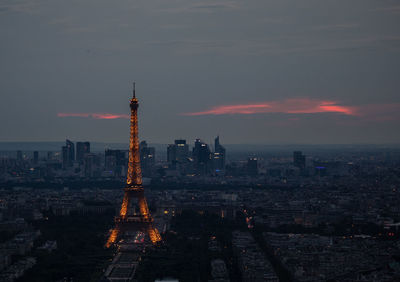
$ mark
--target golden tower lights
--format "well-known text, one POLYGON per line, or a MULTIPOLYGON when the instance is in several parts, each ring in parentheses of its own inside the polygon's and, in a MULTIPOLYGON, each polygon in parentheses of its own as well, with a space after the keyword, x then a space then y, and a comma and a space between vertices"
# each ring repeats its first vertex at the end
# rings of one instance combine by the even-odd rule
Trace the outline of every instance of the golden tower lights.
POLYGON ((153 227, 153 219, 150 214, 146 200, 144 196, 144 190, 142 184, 142 179, 140 161, 140 156, 138 130, 138 117, 137 113, 139 104, 135 91, 135 82, 133 85, 133 96, 130 102, 131 115, 130 122, 130 131, 129 158, 126 185, 123 200, 120 211, 119 216, 115 218, 116 227, 112 230, 110 235, 106 244, 107 247, 116 242, 118 238, 124 230, 145 230, 153 244, 155 244, 161 241, 161 237, 157 229, 153 227), (130 215, 130 206, 134 198, 138 199, 139 214, 130 215))

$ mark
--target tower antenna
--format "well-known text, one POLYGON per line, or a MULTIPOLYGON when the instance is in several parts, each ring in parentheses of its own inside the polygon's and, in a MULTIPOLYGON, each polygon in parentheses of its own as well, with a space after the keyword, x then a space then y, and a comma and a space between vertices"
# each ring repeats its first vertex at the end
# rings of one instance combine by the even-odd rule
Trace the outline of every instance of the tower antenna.
POLYGON ((137 83, 133 82, 133 98, 136 98, 135 89, 135 84, 137 83))

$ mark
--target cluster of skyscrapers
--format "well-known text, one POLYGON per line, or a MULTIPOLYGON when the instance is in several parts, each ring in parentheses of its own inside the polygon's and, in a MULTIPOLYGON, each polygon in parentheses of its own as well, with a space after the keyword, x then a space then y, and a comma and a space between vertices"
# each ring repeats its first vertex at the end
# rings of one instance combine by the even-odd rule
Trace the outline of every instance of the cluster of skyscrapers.
POLYGON ((65 168, 72 167, 75 161, 79 163, 83 163, 85 158, 89 153, 90 155, 90 142, 77 142, 76 147, 76 155, 75 152, 75 147, 73 142, 67 139, 66 141, 66 145, 62 147, 62 152, 63 168, 65 168))
MULTIPOLYGON (((181 175, 222 175, 225 173, 226 153, 226 149, 220 144, 219 136, 215 138, 214 147, 212 148, 200 139, 196 139, 191 149, 188 143, 183 139, 176 139, 174 143, 167 146, 167 164, 161 167, 162 169, 181 175)), ((90 142, 73 142, 67 139, 65 144, 62 148, 62 168, 69 171, 80 170, 82 175, 86 177, 96 177, 101 176, 122 177, 126 176, 126 171, 128 160, 128 150, 112 149, 106 149, 102 158, 102 154, 94 153, 90 150, 90 142)), ((146 141, 142 141, 139 146, 142 175, 150 178, 155 176, 157 169, 155 156, 156 152, 155 147, 149 146, 146 141)))
MULTIPOLYGON (((196 176, 227 177, 231 179, 238 177, 247 177, 256 178, 260 176, 279 177, 286 175, 297 175, 301 176, 314 175, 325 175, 329 169, 332 173, 335 168, 329 163, 314 160, 306 162, 306 156, 300 151, 294 151, 291 166, 283 166, 271 160, 267 161, 263 157, 253 155, 241 160, 233 154, 228 162, 225 147, 220 144, 220 139, 217 135, 212 146, 197 138, 191 145, 184 139, 176 139, 173 144, 166 145, 164 151, 160 145, 157 152, 155 147, 149 145, 145 140, 139 143, 140 160, 143 177, 155 179, 166 178, 176 180, 196 176)), ((73 142, 67 139, 59 151, 47 151, 47 159, 39 156, 44 152, 33 151, 30 157, 17 150, 15 162, 18 166, 14 171, 19 175, 39 178, 66 177, 99 179, 100 178, 125 178, 128 165, 128 150, 108 148, 101 152, 97 151, 93 152, 93 145, 89 142, 73 142)), ((2 160, 6 166, 13 168, 13 161, 2 160)))
POLYGON ((182 174, 196 174, 200 175, 213 174, 218 174, 223 172, 225 168, 226 149, 219 143, 219 136, 215 138, 214 151, 210 150, 210 146, 199 139, 195 140, 194 146, 191 153, 189 150, 189 146, 186 141, 181 139, 175 140, 174 144, 168 145, 167 152, 167 158, 170 169, 176 170, 182 174))

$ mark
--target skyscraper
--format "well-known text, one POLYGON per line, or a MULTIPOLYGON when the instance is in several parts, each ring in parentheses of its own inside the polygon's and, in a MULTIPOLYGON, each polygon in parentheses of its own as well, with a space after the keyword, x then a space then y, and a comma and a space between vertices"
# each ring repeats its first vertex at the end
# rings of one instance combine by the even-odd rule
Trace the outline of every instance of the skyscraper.
POLYGON ((181 162, 182 162, 186 161, 189 156, 189 146, 190 145, 186 144, 186 140, 180 139, 176 140, 175 139, 176 157, 176 161, 181 162))
POLYGON ((193 149, 193 153, 192 153, 194 161, 196 172, 199 174, 207 174, 209 171, 211 167, 211 153, 207 144, 203 143, 200 139, 196 139, 195 141, 195 145, 193 149))
POLYGON ((77 142, 76 145, 76 159, 79 163, 83 163, 85 155, 89 153, 90 153, 90 142, 77 142))
POLYGON ((67 139, 66 142, 66 146, 63 146, 62 148, 62 152, 63 168, 71 167, 72 166, 75 159, 75 154, 74 143, 71 141, 67 139))
POLYGON ((189 147, 187 143, 186 145, 186 140, 180 139, 174 140, 174 144, 169 144, 167 150, 167 159, 169 163, 177 162, 180 163, 185 162, 189 156, 189 147))
POLYGON ((258 174, 258 159, 254 157, 252 157, 248 159, 247 164, 247 171, 248 175, 253 176, 257 176, 258 174))
POLYGON ((153 147, 148 147, 147 142, 143 140, 140 144, 140 155, 141 165, 144 178, 145 177, 150 177, 152 176, 155 164, 155 148, 153 147))
POLYGON ((167 148, 167 160, 169 164, 172 164, 176 162, 176 148, 174 144, 169 144, 167 148))
POLYGON ((221 145, 220 146, 219 137, 218 135, 215 139, 215 151, 213 155, 213 162, 214 170, 217 172, 221 171, 225 169, 225 156, 226 152, 225 148, 221 145))
POLYGON ((85 154, 83 166, 84 170, 84 176, 90 178, 95 176, 96 160, 96 155, 91 153, 85 154))

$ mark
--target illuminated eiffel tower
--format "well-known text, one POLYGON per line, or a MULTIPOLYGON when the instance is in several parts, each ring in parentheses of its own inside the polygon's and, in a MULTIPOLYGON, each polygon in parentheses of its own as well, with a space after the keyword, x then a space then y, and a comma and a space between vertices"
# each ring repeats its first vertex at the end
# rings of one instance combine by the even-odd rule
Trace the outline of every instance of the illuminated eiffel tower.
POLYGON ((130 102, 131 115, 130 124, 130 135, 129 158, 127 177, 126 186, 124 190, 124 195, 122 205, 120 211, 119 216, 115 217, 115 227, 111 232, 106 245, 108 247, 115 243, 126 233, 137 231, 141 231, 147 234, 153 244, 155 244, 161 241, 161 237, 157 229, 153 227, 153 219, 149 211, 142 184, 142 179, 140 161, 139 141, 138 132, 138 117, 137 113, 139 104, 135 91, 135 82, 133 85, 133 96, 130 102))

